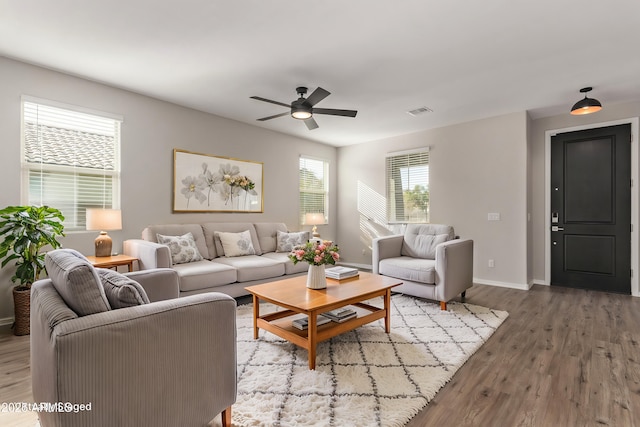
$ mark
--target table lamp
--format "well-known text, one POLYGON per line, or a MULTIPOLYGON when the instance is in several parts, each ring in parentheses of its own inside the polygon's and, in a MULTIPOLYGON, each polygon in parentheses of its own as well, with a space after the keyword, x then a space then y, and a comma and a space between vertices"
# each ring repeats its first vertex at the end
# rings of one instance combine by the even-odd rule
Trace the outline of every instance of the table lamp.
POLYGON ((122 230, 122 223, 121 210, 117 209, 89 208, 86 211, 86 230, 99 230, 100 232, 99 236, 95 239, 95 257, 107 257, 112 255, 112 238, 107 234, 107 230, 122 230))
POLYGON ((320 234, 317 231, 317 225, 321 224, 325 224, 325 219, 323 213, 305 213, 305 225, 313 225, 312 234, 314 238, 319 238, 320 234))

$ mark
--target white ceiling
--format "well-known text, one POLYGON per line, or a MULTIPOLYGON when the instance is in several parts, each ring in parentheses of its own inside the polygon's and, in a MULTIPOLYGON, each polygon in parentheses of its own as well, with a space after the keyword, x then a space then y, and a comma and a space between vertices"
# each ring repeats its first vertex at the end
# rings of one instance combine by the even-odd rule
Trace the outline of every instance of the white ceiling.
POLYGON ((640 0, 544 0, 526 1, 504 0, 467 1, 425 0, 296 0, 120 0, 98 1, 74 0, 0 0, 0 55, 36 64, 265 128, 337 146, 363 142, 461 122, 525 110, 534 118, 565 113, 581 98, 580 87, 594 86, 589 96, 599 99, 603 105, 640 100, 640 0), (282 107, 250 99, 254 95, 289 103, 296 98, 296 86, 321 87, 333 93, 316 107, 359 110, 356 119, 316 115, 320 128, 309 132, 303 123, 288 116, 260 123, 255 119, 287 111, 282 107), (434 112, 412 118, 406 111, 425 106, 434 112))

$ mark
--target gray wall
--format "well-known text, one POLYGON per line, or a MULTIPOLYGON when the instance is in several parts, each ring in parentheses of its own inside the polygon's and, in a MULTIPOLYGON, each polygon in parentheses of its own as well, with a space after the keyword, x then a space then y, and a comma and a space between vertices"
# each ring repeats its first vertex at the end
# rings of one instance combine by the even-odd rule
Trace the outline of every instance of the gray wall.
MULTIPOLYGON (((212 221, 285 222, 292 231, 304 228, 298 224, 298 158, 301 153, 330 160, 330 182, 337 182, 336 148, 266 130, 89 81, 0 57, 0 143, 2 147, 0 166, 4 178, 0 184, 0 206, 20 204, 20 95, 28 95, 125 116, 122 131, 122 192, 123 230, 109 232, 114 241, 114 251, 121 251, 122 241, 128 238, 139 238, 142 230, 148 224, 212 221), (174 147, 190 151, 255 161, 264 162, 264 214, 200 213, 172 213, 173 152, 174 147)), ((0 323, 6 323, 13 315, 10 277, 13 273, 7 268, 0 270, 0 323)), ((63 239, 63 246, 75 248, 86 254, 92 254, 96 232, 74 232, 63 239)), ((330 194, 330 225, 318 227, 322 235, 336 235, 336 195, 330 194)))
POLYGON ((355 264, 371 265, 371 238, 395 232, 384 225, 385 217, 384 207, 385 199, 384 165, 386 153, 430 146, 430 172, 431 222, 451 224, 461 237, 474 239, 474 277, 477 282, 526 288, 528 283, 527 270, 527 145, 528 117, 524 111, 507 115, 341 148, 338 153, 339 174, 338 197, 338 237, 345 260, 355 264), (500 213, 501 221, 488 221, 486 215, 491 212, 500 213), (495 268, 488 268, 488 259, 494 259, 495 268))

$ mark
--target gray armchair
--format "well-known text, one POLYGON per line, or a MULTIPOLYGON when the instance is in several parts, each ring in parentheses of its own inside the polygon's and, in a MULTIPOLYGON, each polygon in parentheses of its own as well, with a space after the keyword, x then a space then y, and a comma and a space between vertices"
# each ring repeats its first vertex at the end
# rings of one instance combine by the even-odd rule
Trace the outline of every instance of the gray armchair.
POLYGON ((466 290, 472 286, 473 268, 473 239, 455 239, 453 227, 447 225, 429 224, 408 224, 404 235, 387 236, 374 239, 372 243, 372 259, 373 273, 401 279, 403 284, 393 289, 393 291, 433 300, 440 301, 441 310, 446 310, 446 303, 460 293, 464 299, 466 290))
POLYGON ((31 295, 31 368, 34 402, 69 402, 72 411, 39 412, 41 427, 184 426, 205 426, 221 412, 224 426, 231 423, 231 406, 236 400, 236 352, 235 299, 223 294, 210 293, 178 298, 178 280, 175 271, 168 269, 151 270, 124 276, 109 270, 96 269, 81 255, 74 251, 66 249, 48 252, 46 259, 47 269, 50 278, 33 283, 31 295), (145 289, 152 298, 173 298, 167 300, 149 301, 145 289))

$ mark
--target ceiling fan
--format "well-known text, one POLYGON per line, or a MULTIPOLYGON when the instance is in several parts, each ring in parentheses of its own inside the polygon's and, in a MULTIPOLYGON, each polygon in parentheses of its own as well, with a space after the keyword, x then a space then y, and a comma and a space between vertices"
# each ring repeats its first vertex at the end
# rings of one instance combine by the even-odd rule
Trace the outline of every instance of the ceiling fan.
POLYGON ((304 95, 309 91, 306 87, 298 87, 295 91, 299 94, 299 98, 288 104, 256 96, 251 96, 250 98, 290 108, 290 112, 286 112, 270 116, 257 119, 259 121, 264 121, 285 116, 290 114, 294 119, 303 120, 308 129, 312 130, 319 127, 312 114, 320 114, 349 117, 355 117, 358 111, 352 110, 316 108, 313 107, 331 93, 320 87, 319 87, 305 99, 304 95))

